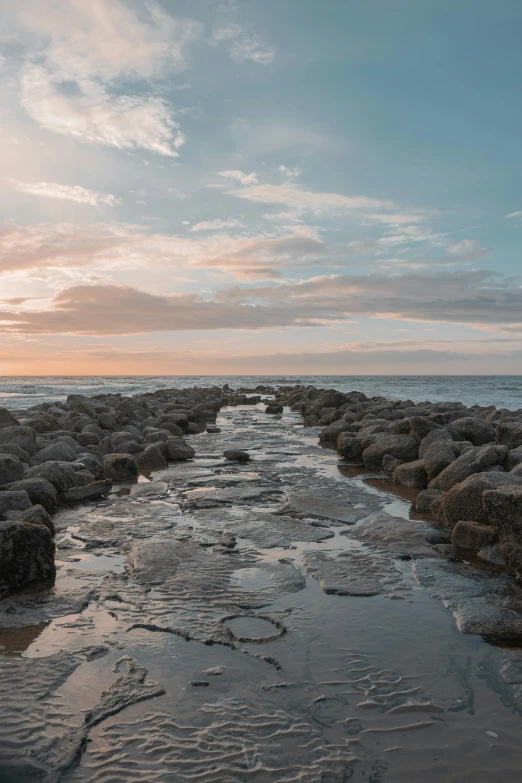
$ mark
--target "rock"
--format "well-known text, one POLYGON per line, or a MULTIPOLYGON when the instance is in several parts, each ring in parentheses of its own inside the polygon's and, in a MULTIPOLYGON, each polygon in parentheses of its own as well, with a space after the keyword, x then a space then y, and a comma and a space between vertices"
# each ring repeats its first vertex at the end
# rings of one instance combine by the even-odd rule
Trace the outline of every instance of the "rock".
POLYGON ((136 458, 140 471, 155 470, 162 469, 167 467, 167 462, 162 452, 158 446, 154 445, 148 445, 136 458))
POLYGON ((97 417, 98 424, 105 430, 114 431, 118 429, 118 424, 115 418, 110 414, 105 412, 101 412, 97 417))
POLYGON ((442 491, 438 490, 431 489, 427 489, 419 493, 416 500, 416 512, 431 512, 431 505, 433 501, 444 494, 442 491))
POLYGON ((483 508, 482 495, 487 490, 492 490, 498 487, 518 485, 522 487, 522 479, 503 473, 494 473, 484 472, 471 475, 435 500, 431 507, 434 516, 446 525, 452 527, 459 521, 466 521, 471 520, 479 522, 486 522, 487 518, 483 508))
POLYGON ((404 463, 404 461, 387 454, 383 458, 383 468, 386 472, 393 473, 396 468, 404 463))
POLYGON ((70 445, 63 443, 53 443, 48 446, 35 453, 32 459, 32 463, 42 463, 50 461, 70 462, 74 462, 77 457, 75 452, 70 445))
POLYGON ((226 460, 234 461, 245 462, 250 460, 250 456, 247 452, 237 449, 229 449, 224 452, 224 456, 226 460))
POLYGON ((18 446, 21 448, 31 456, 37 451, 36 440, 36 433, 31 427, 19 425, 21 426, 7 426, 1 429, 0 430, 0 444, 13 444, 18 446))
POLYGON ((489 564, 499 566, 505 567, 506 564, 498 543, 497 544, 489 545, 483 548, 477 552, 477 557, 489 564))
POLYGON ((522 477, 522 463, 513 468, 510 472, 510 475, 514 475, 518 477, 522 477))
POLYGON ((75 487, 66 491, 63 496, 63 501, 66 503, 77 503, 99 499, 108 495, 112 487, 112 479, 106 479, 90 483, 83 486, 75 487))
POLYGON ((51 517, 42 505, 36 504, 25 511, 18 517, 18 521, 24 522, 29 524, 44 525, 50 532, 53 538, 56 532, 54 524, 51 517))
POLYGON ((71 464, 75 471, 82 471, 86 469, 90 471, 96 478, 101 478, 103 472, 103 468, 101 459, 93 454, 87 453, 83 453, 77 456, 77 461, 71 464))
POLYGON ((5 485, 19 480, 24 477, 24 468, 22 463, 14 456, 0 454, 0 485, 5 485))
POLYGON ((496 431, 494 425, 477 418, 470 417, 455 420, 447 425, 447 429, 455 440, 460 441, 465 440, 470 441, 475 447, 495 442, 496 431))
POLYGON ((498 444, 506 445, 509 450, 514 450, 521 446, 522 446, 522 421, 518 421, 516 422, 502 422, 497 426, 495 439, 498 444))
POLYGON ((88 432, 79 432, 77 439, 78 444, 82 446, 97 445, 100 441, 100 437, 94 433, 88 432))
POLYGON ((136 480, 139 472, 137 461, 130 455, 122 453, 111 454, 105 455, 103 459, 103 466, 104 476, 115 481, 132 481, 136 480))
POLYGON ((416 440, 410 435, 385 435, 377 440, 374 444, 365 449, 362 454, 363 463, 369 468, 378 470, 383 468, 383 457, 388 454, 396 458, 409 462, 418 459, 418 450, 419 446, 416 440))
POLYGON ((409 434, 420 444, 430 432, 443 429, 441 425, 434 422, 434 421, 423 416, 412 416, 410 419, 410 427, 409 434))
POLYGON ((439 489, 446 491, 469 476, 483 471, 492 465, 501 464, 504 460, 507 453, 505 446, 499 446, 487 445, 489 446, 475 447, 462 454, 449 465, 434 479, 430 483, 430 488, 439 489))
POLYGON ((335 445, 336 445, 338 436, 343 432, 352 432, 352 426, 342 419, 334 422, 321 431, 318 441, 335 445))
POLYGON ((0 584, 5 588, 18 587, 32 581, 54 578, 56 573, 54 561, 55 546, 50 532, 45 525, 28 523, 14 520, 0 521, 0 584))
POLYGON ((0 407, 0 429, 11 426, 18 426, 19 424, 18 420, 4 407, 0 407))
POLYGON ((163 455, 170 461, 186 460, 191 459, 195 456, 195 450, 181 439, 172 439, 166 441, 163 445, 163 455))
POLYGON ((508 472, 518 465, 522 463, 522 446, 520 446, 515 449, 509 451, 504 462, 504 467, 508 472))
POLYGON ((419 458, 423 458, 429 446, 435 442, 451 442, 454 440, 446 428, 436 429, 429 432, 422 440, 419 447, 419 458))
POLYGON ((452 532, 451 541, 453 545, 458 547, 477 551, 494 543, 497 536, 496 532, 491 526, 475 521, 469 520, 465 521, 461 520, 455 526, 452 532))
POLYGON ((206 428, 206 432, 210 434, 219 433, 221 432, 221 430, 218 426, 214 425, 208 425, 206 428))
POLYGON ((396 467, 393 473, 393 480, 396 484, 409 487, 422 487, 426 486, 428 479, 423 459, 410 462, 404 463, 396 467))
POLYGON ((15 444, 0 444, 0 454, 9 454, 18 458, 21 462, 25 463, 29 463, 29 454, 25 451, 19 446, 15 444))
POLYGON ((52 513, 56 510, 57 502, 57 492, 53 484, 43 478, 27 478, 13 482, 2 488, 13 491, 26 491, 32 504, 38 504, 44 507, 48 513, 52 513))
POLYGON ((26 478, 43 478, 50 482, 55 488, 59 494, 63 494, 67 490, 76 486, 76 472, 72 464, 67 462, 52 461, 37 465, 29 469, 26 474, 26 478))
POLYGON ((429 445, 425 451, 424 456, 424 461, 428 478, 430 481, 438 475, 459 456, 459 451, 455 444, 451 441, 441 440, 436 440, 429 445))
POLYGON ((345 432, 338 435, 337 446, 338 456, 342 459, 352 462, 361 463, 362 461, 362 454, 363 450, 361 442, 358 438, 352 436, 351 434, 345 432))
POLYGON ((16 510, 24 511, 32 506, 32 505, 27 492, 19 490, 21 491, 0 491, 0 515, 7 511, 16 510))
POLYGON ((518 579, 522 579, 522 486, 504 486, 484 492, 483 499, 484 510, 488 523, 494 527, 499 537, 499 547, 508 567, 514 571, 518 579))
POLYGON ((274 415, 283 413, 283 406, 279 405, 280 404, 271 403, 266 407, 265 412, 267 414, 274 414, 274 415))

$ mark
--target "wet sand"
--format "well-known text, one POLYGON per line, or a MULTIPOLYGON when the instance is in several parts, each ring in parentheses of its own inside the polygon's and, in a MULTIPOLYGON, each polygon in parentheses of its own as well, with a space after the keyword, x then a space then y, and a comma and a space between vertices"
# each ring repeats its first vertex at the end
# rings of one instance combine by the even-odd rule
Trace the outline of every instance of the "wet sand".
POLYGON ((458 630, 453 614, 412 575, 412 564, 444 563, 425 539, 434 523, 410 512, 415 491, 394 487, 382 478, 338 463, 334 452, 317 446, 317 430, 303 429, 300 415, 286 411, 281 419, 265 415, 261 406, 223 409, 217 420, 222 433, 191 436, 197 459, 158 472, 132 486, 117 486, 106 502, 62 510, 55 516, 58 572, 55 584, 30 586, 4 601, 0 617, 0 761, 15 781, 88 781, 94 783, 175 782, 179 781, 340 783, 344 781, 494 783, 519 781, 522 767, 521 719, 516 687, 500 675, 507 656, 520 654, 458 630), (225 463, 222 451, 231 447, 248 449, 252 460, 248 464, 225 463))

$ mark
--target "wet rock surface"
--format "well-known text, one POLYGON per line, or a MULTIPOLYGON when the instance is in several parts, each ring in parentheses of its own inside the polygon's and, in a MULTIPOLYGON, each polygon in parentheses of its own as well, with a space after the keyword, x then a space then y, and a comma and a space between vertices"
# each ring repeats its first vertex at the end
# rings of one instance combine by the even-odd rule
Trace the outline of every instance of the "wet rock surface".
MULTIPOLYGON (((111 783, 251 780, 316 783, 356 781, 518 781, 522 758, 518 737, 522 704, 522 591, 513 574, 494 561, 497 530, 492 519, 505 502, 505 482, 486 482, 491 499, 472 538, 482 549, 471 563, 451 544, 452 526, 434 521, 427 510, 450 490, 428 490, 422 511, 413 511, 425 467, 418 464, 433 443, 470 441, 451 450, 457 460, 463 448, 476 454, 497 424, 453 407, 451 432, 444 411, 329 392, 264 389, 196 396, 185 409, 166 393, 130 400, 71 399, 53 433, 49 414, 7 417, 2 431, 38 426, 38 439, 66 431, 98 437, 73 439, 74 462, 64 460, 65 449, 52 449, 53 459, 29 468, 25 478, 42 478, 55 488, 58 508, 51 522, 56 530, 56 577, 9 590, 0 602, 0 772, 17 780, 111 783), (354 467, 317 443, 326 427, 324 442, 334 447, 334 432, 359 465, 370 448, 367 466, 354 467), (400 482, 381 469, 401 459, 400 482), (230 451, 247 452, 250 460, 225 458, 230 451), (141 427, 129 422, 140 410, 141 427)), ((465 464, 498 465, 504 443, 484 460, 465 464)), ((458 545, 470 540, 470 530, 455 528, 458 545)), ((34 456, 49 447, 37 441, 34 456)), ((53 543, 50 530, 43 522, 39 526, 53 543)))

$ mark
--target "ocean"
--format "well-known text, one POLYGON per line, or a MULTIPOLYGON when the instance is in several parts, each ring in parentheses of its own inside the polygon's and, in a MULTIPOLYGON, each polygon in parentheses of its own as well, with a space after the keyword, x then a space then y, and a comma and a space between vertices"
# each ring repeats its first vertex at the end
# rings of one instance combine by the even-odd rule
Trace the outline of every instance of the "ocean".
POLYGON ((15 409, 25 408, 42 402, 62 401, 71 393, 80 393, 88 396, 102 393, 119 393, 129 395, 154 391, 162 388, 222 385, 227 383, 233 388, 246 387, 253 388, 259 384, 268 385, 287 385, 302 384, 345 391, 358 390, 370 396, 383 396, 392 399, 410 399, 414 402, 428 401, 459 401, 469 406, 475 404, 513 409, 522 408, 522 376, 384 376, 350 375, 282 376, 274 375, 252 376, 187 376, 90 376, 0 377, 0 406, 15 409))

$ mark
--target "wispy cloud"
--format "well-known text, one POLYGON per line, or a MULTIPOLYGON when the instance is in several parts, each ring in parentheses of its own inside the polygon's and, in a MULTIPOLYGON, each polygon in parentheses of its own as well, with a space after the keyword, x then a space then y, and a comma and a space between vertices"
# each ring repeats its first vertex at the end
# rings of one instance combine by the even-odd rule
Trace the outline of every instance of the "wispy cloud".
POLYGON ((199 222, 191 227, 190 232, 206 231, 221 230, 245 226, 240 220, 232 218, 226 219, 217 219, 199 222))
POLYGON ((65 185, 57 183, 44 182, 30 183, 13 180, 13 183, 17 190, 32 195, 54 199, 73 201, 80 204, 84 204, 92 206, 98 206, 102 204, 114 206, 120 203, 120 199, 113 195, 90 190, 78 185, 65 185))
POLYGON ((247 174, 240 170, 227 170, 219 172, 220 176, 225 178, 237 180, 237 181, 246 186, 251 185, 256 185, 258 182, 257 174, 253 173, 247 174))
POLYGON ((260 65, 269 65, 274 59, 276 54, 275 49, 266 45, 258 35, 248 31, 242 26, 235 23, 231 23, 214 29, 212 37, 215 43, 227 42, 229 54, 233 60, 241 63, 246 60, 250 60, 260 65))
POLYGON ((490 249, 482 245, 476 240, 465 239, 458 243, 450 246, 447 248, 447 252, 456 259, 464 261, 473 261, 488 258, 491 254, 490 249))

